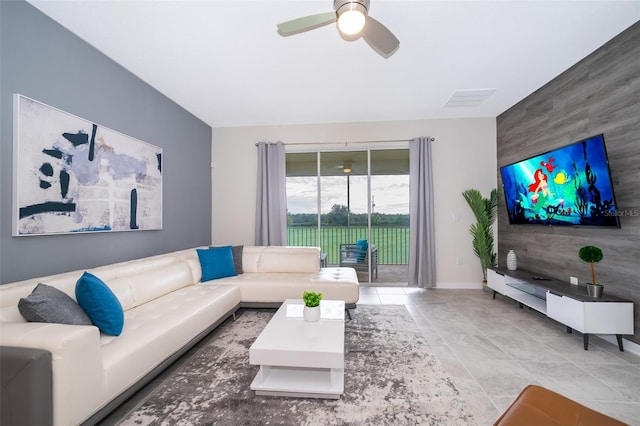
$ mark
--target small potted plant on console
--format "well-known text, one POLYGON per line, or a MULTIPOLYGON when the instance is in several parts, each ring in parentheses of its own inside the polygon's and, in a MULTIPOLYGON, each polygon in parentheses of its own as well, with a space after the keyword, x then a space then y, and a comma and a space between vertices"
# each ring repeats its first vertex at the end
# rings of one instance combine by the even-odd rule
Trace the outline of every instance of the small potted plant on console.
POLYGON ((592 282, 586 284, 587 290, 588 295, 592 297, 597 298, 601 297, 603 292, 603 285, 597 283, 596 279, 595 268, 594 264, 602 260, 603 258, 603 253, 601 249, 597 247, 593 246, 585 246, 580 249, 578 254, 581 260, 590 263, 592 278, 592 282))
POLYGON ((322 293, 310 291, 303 291, 303 301, 305 305, 303 311, 303 316, 305 321, 315 322, 319 320, 321 312, 320 309, 320 304, 322 297, 322 293))

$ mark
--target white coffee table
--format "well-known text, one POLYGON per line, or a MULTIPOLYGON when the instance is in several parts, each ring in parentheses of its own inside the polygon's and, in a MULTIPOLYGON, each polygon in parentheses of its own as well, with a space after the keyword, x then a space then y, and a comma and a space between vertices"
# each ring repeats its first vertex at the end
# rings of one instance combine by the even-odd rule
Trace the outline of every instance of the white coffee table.
POLYGON ((345 323, 344 319, 345 305, 344 301, 321 300, 321 319, 316 322, 306 322, 302 317, 303 301, 287 299, 282 305, 250 348, 249 353, 249 362, 253 365, 260 365, 260 369, 250 387, 258 395, 271 395, 297 397, 338 399, 344 390, 344 337, 345 323))

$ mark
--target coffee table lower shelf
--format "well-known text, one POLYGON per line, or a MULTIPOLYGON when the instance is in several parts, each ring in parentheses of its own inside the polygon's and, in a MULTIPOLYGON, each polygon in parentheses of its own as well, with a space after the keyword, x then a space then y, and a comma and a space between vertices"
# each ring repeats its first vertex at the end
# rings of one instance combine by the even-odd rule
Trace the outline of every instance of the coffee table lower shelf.
POLYGON ((333 399, 339 399, 344 390, 344 369, 268 366, 262 365, 251 385, 250 389, 255 391, 256 395, 333 399))

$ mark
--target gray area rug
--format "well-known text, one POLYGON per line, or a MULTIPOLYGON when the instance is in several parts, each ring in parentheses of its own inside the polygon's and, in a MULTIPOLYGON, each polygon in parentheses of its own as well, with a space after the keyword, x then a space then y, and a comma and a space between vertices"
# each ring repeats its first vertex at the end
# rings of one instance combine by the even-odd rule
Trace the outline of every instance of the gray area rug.
POLYGON ((248 364, 248 349, 273 315, 272 311, 244 310, 235 322, 227 322, 218 329, 216 337, 206 344, 122 421, 121 425, 391 425, 463 425, 476 424, 471 412, 437 358, 428 352, 428 346, 407 310, 404 306, 361 305, 353 311, 353 319, 346 322, 345 343, 345 394, 338 400, 329 400, 255 396, 249 387, 259 368, 248 364))

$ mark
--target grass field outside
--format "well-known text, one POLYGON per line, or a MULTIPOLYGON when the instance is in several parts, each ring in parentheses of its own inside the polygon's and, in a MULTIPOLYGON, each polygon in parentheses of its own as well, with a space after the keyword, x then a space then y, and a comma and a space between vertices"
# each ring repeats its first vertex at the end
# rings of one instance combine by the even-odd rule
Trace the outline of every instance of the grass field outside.
MULTIPOLYGON (((367 233, 367 227, 321 227, 321 243, 318 242, 318 229, 314 227, 287 227, 287 244, 291 246, 310 246, 321 247, 321 251, 327 254, 327 264, 332 265, 339 264, 340 244, 354 244, 360 239, 369 239, 367 233)), ((384 227, 372 227, 370 243, 378 247, 378 263, 391 265, 398 264, 408 264, 409 228, 402 226, 394 227, 386 226, 384 227)))

